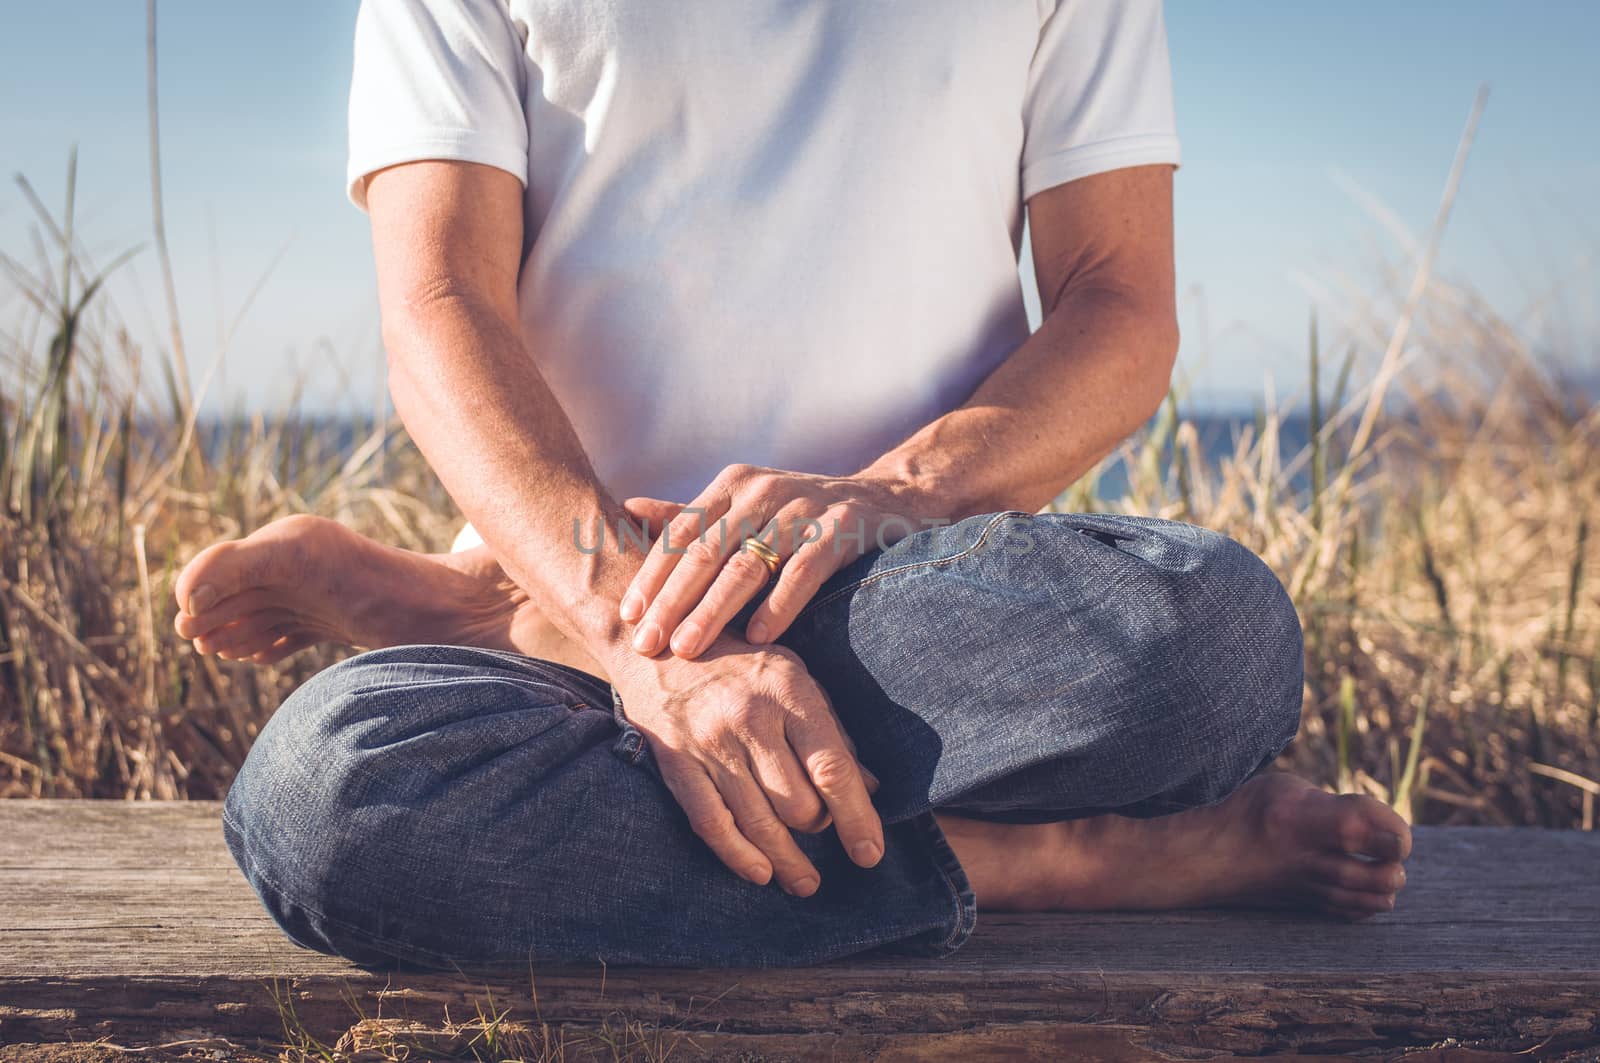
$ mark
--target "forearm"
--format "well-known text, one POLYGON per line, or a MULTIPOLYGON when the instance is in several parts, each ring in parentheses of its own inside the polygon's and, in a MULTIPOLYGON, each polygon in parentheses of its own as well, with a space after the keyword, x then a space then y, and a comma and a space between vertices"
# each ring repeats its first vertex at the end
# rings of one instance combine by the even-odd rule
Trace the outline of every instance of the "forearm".
POLYGON ((613 535, 624 512, 598 481, 574 429, 525 348, 519 330, 503 311, 469 295, 449 293, 413 301, 385 316, 391 395, 409 433, 444 485, 507 572, 557 627, 602 662, 626 644, 616 605, 643 556, 616 550, 613 535), (593 550, 597 525, 605 529, 604 549, 593 550))
POLYGON ((946 520, 1005 509, 1034 511, 1049 503, 1154 413, 1166 392, 1178 342, 1170 301, 1122 288, 1087 286, 1065 292, 1043 325, 986 379, 964 405, 930 423, 866 468, 860 475, 893 484, 917 517, 946 520))

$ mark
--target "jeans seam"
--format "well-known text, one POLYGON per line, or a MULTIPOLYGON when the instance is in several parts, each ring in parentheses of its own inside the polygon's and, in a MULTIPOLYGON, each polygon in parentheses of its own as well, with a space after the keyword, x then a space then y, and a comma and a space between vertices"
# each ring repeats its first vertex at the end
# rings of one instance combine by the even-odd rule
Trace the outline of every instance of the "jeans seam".
POLYGON ((814 599, 796 616, 794 623, 798 622, 814 610, 835 600, 841 596, 891 576, 910 571, 949 564, 969 556, 983 545, 996 525, 1004 519, 1012 517, 1029 517, 1034 515, 1024 511, 1008 510, 996 514, 985 526, 983 531, 973 543, 954 554, 939 558, 912 562, 869 575, 838 588, 823 597, 814 599))
POLYGON ((632 745, 626 762, 631 765, 637 765, 642 759, 646 743, 645 737, 626 717, 620 693, 613 684, 611 688, 614 721, 618 724, 623 733, 622 737, 632 745))
POLYGON ((954 919, 952 929, 938 946, 944 955, 955 951, 971 936, 976 924, 976 898, 964 871, 938 824, 935 815, 930 811, 917 818, 918 831, 928 845, 935 868, 954 901, 954 919))
MULTIPOLYGON (((419 644, 419 648, 448 650, 469 649, 473 652, 498 658, 533 676, 538 682, 559 687, 570 681, 584 682, 598 689, 608 685, 604 680, 579 668, 513 651, 484 647, 463 647, 448 645, 419 644)), ((359 688, 353 693, 362 694, 390 688, 392 684, 382 683, 359 688)), ((399 684, 406 686, 423 686, 452 680, 445 678, 414 681, 399 684)), ((578 707, 589 707, 581 700, 578 707)))
MULTIPOLYGON (((373 684, 359 687, 343 692, 341 696, 352 699, 371 694, 391 694, 397 691, 410 691, 432 687, 451 685, 456 681, 446 678, 411 682, 373 684)), ((574 699, 558 698, 545 703, 550 708, 560 707, 575 711, 583 710, 589 707, 584 701, 574 699)))

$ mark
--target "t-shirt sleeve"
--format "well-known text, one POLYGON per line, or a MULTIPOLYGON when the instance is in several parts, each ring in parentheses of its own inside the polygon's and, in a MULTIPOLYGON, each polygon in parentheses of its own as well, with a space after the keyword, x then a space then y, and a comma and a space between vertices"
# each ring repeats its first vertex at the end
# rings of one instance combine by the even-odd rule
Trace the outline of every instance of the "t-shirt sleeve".
POLYGON ((1131 166, 1179 162, 1169 56, 1160 0, 1059 0, 1044 22, 1030 68, 1024 103, 1024 142, 1021 179, 1024 200, 1042 190, 1089 175, 1131 166))
POLYGON ((458 160, 495 166, 527 182, 527 130, 521 101, 525 74, 522 42, 502 0, 363 0, 357 17, 349 113, 348 196, 359 208, 366 209, 366 178, 377 170, 400 163, 430 159, 458 160))

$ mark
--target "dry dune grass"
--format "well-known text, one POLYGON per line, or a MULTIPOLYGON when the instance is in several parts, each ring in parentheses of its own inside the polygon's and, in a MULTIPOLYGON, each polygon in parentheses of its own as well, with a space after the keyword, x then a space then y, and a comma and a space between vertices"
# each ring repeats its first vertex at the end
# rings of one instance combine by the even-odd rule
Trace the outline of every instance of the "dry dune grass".
MULTIPOLYGON (((1600 771, 1600 596, 1596 590, 1600 411, 1568 390, 1527 348, 1524 336, 1468 293, 1430 279, 1431 243, 1398 310, 1390 308, 1340 367, 1321 366, 1313 337, 1310 380, 1339 379, 1328 396, 1311 387, 1312 445, 1291 453, 1282 446, 1283 413, 1270 401, 1220 465, 1203 459, 1196 424, 1175 396, 1146 431, 1107 460, 1126 464, 1127 495, 1100 499, 1092 475, 1063 496, 1061 507, 1142 512, 1194 521, 1227 532, 1265 556, 1296 595, 1308 636, 1303 734, 1289 756, 1296 768, 1328 787, 1373 792, 1420 821, 1590 827, 1600 771)), ((294 512, 319 512, 398 546, 443 549, 456 523, 450 503, 397 423, 329 424, 289 411, 273 418, 233 417, 199 431, 181 374, 164 361, 165 395, 140 391, 141 352, 127 336, 72 228, 71 207, 56 218, 25 188, 39 215, 39 266, 2 260, 25 299, 14 332, 0 339, 0 796, 211 798, 223 793, 263 721, 292 687, 348 650, 318 647, 271 669, 198 658, 173 633, 172 585, 183 563, 203 546, 294 512)))

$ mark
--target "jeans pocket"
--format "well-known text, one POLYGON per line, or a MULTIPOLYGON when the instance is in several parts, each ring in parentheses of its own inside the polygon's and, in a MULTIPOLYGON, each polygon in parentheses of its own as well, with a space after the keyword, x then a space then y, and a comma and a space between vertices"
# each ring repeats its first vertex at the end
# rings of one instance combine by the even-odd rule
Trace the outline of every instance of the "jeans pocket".
POLYGON ((641 767, 661 781, 660 769, 655 762, 646 737, 626 718, 620 693, 612 686, 613 717, 620 732, 612 748, 613 753, 628 764, 641 767))
POLYGON ((862 587, 905 573, 950 565, 975 555, 988 544, 1001 538, 995 531, 1011 527, 1013 522, 1031 520, 1035 515, 1018 509, 971 516, 955 523, 927 528, 895 543, 887 549, 871 551, 847 565, 829 578, 797 615, 795 626, 810 618, 825 606, 852 595, 862 587))
POLYGON ((631 764, 638 762, 646 745, 644 737, 627 719, 623 709, 620 693, 612 686, 611 693, 614 719, 619 728, 620 733, 613 747, 613 752, 622 759, 631 764))

